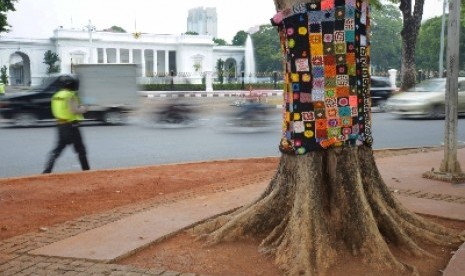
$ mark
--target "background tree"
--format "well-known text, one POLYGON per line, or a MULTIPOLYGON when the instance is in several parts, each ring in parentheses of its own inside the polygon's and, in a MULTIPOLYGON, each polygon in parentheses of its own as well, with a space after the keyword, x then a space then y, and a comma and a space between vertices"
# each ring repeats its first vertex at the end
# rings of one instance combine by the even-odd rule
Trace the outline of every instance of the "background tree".
POLYGON ((224 82, 224 61, 222 59, 218 59, 216 65, 217 74, 219 83, 223 84, 224 82))
MULTIPOLYGON (((289 141, 283 138, 280 146, 291 151, 282 154, 276 173, 263 193, 253 202, 231 213, 215 218, 200 225, 194 230, 210 243, 229 241, 251 237, 260 241, 260 251, 274 256, 277 265, 289 275, 331 275, 330 268, 338 263, 339 256, 350 256, 374 274, 397 275, 408 273, 417 274, 415 268, 398 260, 390 249, 395 247, 399 250, 421 258, 434 258, 431 254, 421 248, 419 241, 435 245, 458 246, 461 239, 458 234, 422 218, 404 208, 387 188, 377 168, 370 142, 366 140, 362 145, 344 144, 334 147, 329 146, 325 149, 311 150, 303 154, 294 154, 294 146, 298 147, 296 139, 289 141)), ((303 37, 309 32, 300 26, 297 33, 283 29, 280 34, 287 47, 283 55, 292 66, 286 65, 286 73, 293 82, 302 75, 303 81, 292 85, 290 89, 300 89, 308 79, 306 75, 306 53, 311 54, 309 42, 323 53, 322 40, 318 38, 317 28, 313 28, 313 40, 303 37), (298 66, 290 63, 299 49, 298 66)), ((351 52, 341 53, 346 48, 335 42, 328 43, 324 49, 334 56, 337 51, 351 73, 358 80, 369 77, 368 61, 363 54, 365 50, 352 35, 353 44, 347 45, 359 50, 361 71, 350 68, 356 64, 351 52)), ((287 98, 285 126, 290 120, 294 127, 290 131, 290 135, 298 135, 299 124, 307 129, 298 108, 313 110, 296 97, 289 91, 285 90, 287 98), (291 104, 295 111, 290 111, 291 104)), ((305 1, 299 0, 274 0, 277 11, 282 11, 305 1)), ((316 117, 318 113, 334 116, 317 109, 330 108, 333 104, 314 101, 316 117)), ((357 115, 369 119, 359 126, 371 127, 369 109, 363 114, 364 105, 357 115)), ((295 16, 286 21, 286 28, 296 28, 299 16, 295 16)), ((307 60, 321 65, 319 56, 309 56, 307 60)), ((313 126, 311 114, 306 114, 310 130, 313 126)), ((356 89, 366 89, 368 84, 360 82, 356 89)), ((312 138, 315 133, 310 131, 302 134, 312 138)), ((331 100, 332 92, 328 90, 326 99, 331 100)), ((366 93, 355 103, 363 102, 366 93)), ((328 74, 333 75, 329 62, 328 74)), ((365 129, 363 136, 370 135, 365 129)), ((285 12, 276 17, 278 21, 285 12)), ((304 97, 303 89, 298 95, 304 97)), ((326 122, 320 125, 325 130, 326 122)), ((346 66, 338 68, 344 72, 346 66)))
POLYGON ((0 33, 4 32, 8 32, 9 30, 10 25, 8 25, 7 18, 7 12, 10 11, 15 11, 14 4, 18 1, 16 0, 0 0, 0 33))
POLYGON ((223 39, 217 38, 213 38, 213 42, 217 45, 222 46, 227 45, 227 42, 223 39))
POLYGON ((280 53, 280 47, 279 38, 276 34, 276 28, 269 24, 260 26, 258 31, 251 35, 253 41, 255 57, 256 67, 257 72, 262 74, 266 74, 275 71, 282 71, 282 57, 280 53))
POLYGON ((238 32, 237 32, 235 36, 233 37, 232 41, 232 45, 235 46, 243 46, 245 45, 248 34, 248 33, 242 30, 238 32))
POLYGON ((127 31, 121 27, 117 26, 113 25, 115 26, 111 26, 110 28, 103 30, 108 32, 123 33, 127 33, 127 31))
POLYGON ((7 85, 8 83, 7 67, 8 66, 4 65, 0 68, 0 79, 3 84, 7 85))
POLYGON ((47 74, 56 73, 60 71, 60 68, 58 64, 57 64, 60 60, 59 56, 55 53, 50 50, 49 50, 44 53, 44 58, 43 63, 44 63, 48 66, 47 69, 47 74))
POLYGON ((371 40, 372 45, 371 50, 371 66, 377 71, 383 71, 385 72, 390 69, 395 69, 399 70, 401 65, 401 41, 400 32, 402 28, 402 23, 400 11, 393 5, 387 4, 378 9, 372 9, 371 20, 371 31, 372 35, 371 40))
MULTIPOLYGON (((399 7, 403 17, 403 27, 401 32, 402 42, 402 55, 401 78, 401 90, 406 90, 416 84, 416 73, 415 58, 416 44, 421 24, 424 4, 425 0, 416 0, 412 11, 412 0, 400 0, 400 4, 399 7)), ((396 2, 397 0, 391 1, 396 2)))
MULTIPOLYGON (((441 30, 442 16, 427 19, 421 26, 417 42, 416 59, 416 67, 425 70, 437 71, 439 67, 440 38, 441 30)), ((462 17, 460 32, 460 49, 465 49, 465 19, 462 17)), ((461 70, 465 69, 465 51, 461 51, 459 65, 461 70)), ((444 45, 447 45, 447 28, 445 28, 444 45)), ((446 15, 446 23, 448 19, 448 15, 446 15)), ((444 59, 446 54, 444 50, 444 59)))

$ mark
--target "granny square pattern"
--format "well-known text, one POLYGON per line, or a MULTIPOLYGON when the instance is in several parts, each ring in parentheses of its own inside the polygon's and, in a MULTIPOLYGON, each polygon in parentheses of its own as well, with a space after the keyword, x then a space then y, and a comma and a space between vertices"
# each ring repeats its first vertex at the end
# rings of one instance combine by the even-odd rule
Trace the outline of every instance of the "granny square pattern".
POLYGON ((300 155, 311 151, 322 150, 332 147, 366 144, 371 147, 373 141, 371 133, 371 102, 369 90, 370 83, 369 52, 369 11, 368 0, 311 0, 311 2, 298 4, 289 9, 278 12, 271 21, 279 30, 285 73, 283 128, 279 149, 283 153, 300 155))

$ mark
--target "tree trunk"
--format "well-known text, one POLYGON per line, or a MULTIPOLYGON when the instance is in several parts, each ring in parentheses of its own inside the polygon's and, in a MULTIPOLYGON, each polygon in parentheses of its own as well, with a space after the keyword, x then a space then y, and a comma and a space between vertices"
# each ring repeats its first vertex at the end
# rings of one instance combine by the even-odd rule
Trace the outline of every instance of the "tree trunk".
POLYGON ((441 245, 455 245, 460 242, 460 237, 447 229, 427 221, 405 209, 393 196, 383 181, 376 166, 372 150, 365 146, 344 148, 333 148, 329 150, 313 152, 300 156, 282 155, 278 169, 274 177, 262 195, 254 202, 231 213, 206 222, 196 227, 195 231, 210 243, 238 240, 245 237, 261 238, 261 251, 275 256, 276 264, 288 275, 325 275, 331 272, 330 267, 335 264, 339 256, 350 254, 361 257, 372 272, 391 271, 395 273, 415 272, 415 268, 400 262, 393 256, 387 244, 391 244, 418 257, 434 257, 418 246, 417 241, 441 245))
MULTIPOLYGON (((281 141, 280 147, 282 154, 277 172, 264 192, 256 201, 229 214, 215 218, 196 227, 195 232, 212 244, 249 237, 261 240, 260 248, 263 253, 273 255, 278 266, 288 275, 328 275, 341 256, 353 255, 375 274, 388 274, 415 273, 416 269, 399 261, 391 252, 390 246, 395 246, 415 256, 434 257, 420 247, 419 241, 439 245, 449 245, 461 242, 459 235, 427 221, 403 208, 386 186, 377 168, 371 146, 371 125, 369 109, 367 64, 369 59, 363 53, 369 53, 368 44, 369 18, 362 22, 357 18, 354 25, 350 19, 341 24, 344 7, 338 2, 337 38, 348 41, 347 64, 343 64, 345 47, 338 48, 335 57, 342 61, 338 77, 358 78, 349 92, 355 99, 350 105, 355 113, 329 113, 321 109, 334 110, 336 98, 344 110, 348 103, 344 100, 347 90, 340 90, 342 94, 335 97, 333 92, 347 83, 324 82, 328 97, 315 99, 311 101, 315 106, 309 105, 305 93, 313 94, 315 86, 309 91, 301 89, 311 77, 321 73, 313 69, 320 66, 319 57, 309 58, 307 53, 322 53, 319 25, 314 23, 307 31, 307 21, 323 16, 326 23, 333 14, 324 10, 307 16, 305 4, 289 9, 292 4, 304 2, 297 0, 274 0, 278 11, 287 9, 273 18, 280 22, 283 14, 294 14, 281 25, 281 37, 285 47, 287 79, 293 79, 291 84, 287 82, 284 126, 285 137, 281 141), (325 132, 328 121, 335 130, 342 129, 346 130, 330 137, 334 132, 325 132), (350 30, 357 24, 361 34, 350 35, 350 30), (315 122, 313 114, 320 113, 322 120, 315 122), (356 70, 345 70, 355 64, 354 52, 357 60, 356 70), (339 31, 347 26, 347 38, 339 31), (305 81, 299 82, 296 78, 305 75, 305 81), (311 39, 306 38, 309 29, 311 33, 311 39), (299 59, 299 64, 295 63, 294 59, 299 59), (352 129, 350 122, 356 124, 352 129)), ((325 42, 332 43, 331 22, 325 24, 325 42)), ((323 1, 321 7, 330 7, 338 1, 323 1)), ((321 8, 313 2, 308 6, 312 11, 321 8)), ((351 6, 346 11, 351 15, 357 15, 351 9, 355 6, 351 6)), ((334 77, 334 71, 327 70, 330 79, 334 77)), ((325 44, 325 49, 331 49, 332 44, 325 44)), ((357 7, 362 7, 361 1, 357 0, 357 7)), ((331 69, 331 62, 324 69, 331 69)), ((335 53, 328 51, 326 57, 335 53)))
POLYGON ((412 4, 411 0, 401 0, 399 7, 403 16, 403 28, 401 32, 402 42, 402 61, 401 70, 402 78, 400 90, 404 91, 414 86, 416 82, 415 53, 417 37, 421 26, 422 15, 423 13, 424 0, 416 0, 413 12, 412 11, 412 4))

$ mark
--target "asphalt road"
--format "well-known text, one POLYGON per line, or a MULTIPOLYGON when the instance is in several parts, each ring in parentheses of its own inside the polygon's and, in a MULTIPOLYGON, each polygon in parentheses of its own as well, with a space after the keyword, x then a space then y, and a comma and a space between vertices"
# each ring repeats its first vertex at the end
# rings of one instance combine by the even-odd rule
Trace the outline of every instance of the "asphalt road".
MULTIPOLYGON (((261 128, 238 128, 224 127, 230 120, 223 112, 200 115, 195 125, 178 128, 162 128, 138 117, 133 118, 130 125, 116 126, 109 126, 92 123, 84 123, 81 129, 88 151, 88 157, 92 169, 104 169, 209 160, 271 156, 279 156, 278 145, 280 137, 281 116, 279 110, 275 110, 269 126, 261 128)), ((47 155, 55 143, 55 128, 51 125, 31 128, 22 128, 0 127, 0 177, 26 176, 40 173, 43 168, 47 155)), ((373 113, 373 133, 375 149, 442 145, 444 134, 444 120, 401 120, 390 114, 384 113, 373 113)), ((76 156, 70 146, 63 153, 57 161, 53 172, 79 171, 80 167, 76 156)), ((460 119, 459 124, 458 140, 465 140, 465 119, 460 119)))

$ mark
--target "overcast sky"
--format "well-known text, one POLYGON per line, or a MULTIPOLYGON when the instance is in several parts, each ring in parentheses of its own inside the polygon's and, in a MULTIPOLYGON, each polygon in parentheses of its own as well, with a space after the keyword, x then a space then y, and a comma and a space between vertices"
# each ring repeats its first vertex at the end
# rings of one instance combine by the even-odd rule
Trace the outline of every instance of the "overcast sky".
MULTIPOLYGON (((229 43, 237 32, 241 30, 248 31, 249 27, 270 23, 269 19, 274 15, 275 11, 273 0, 128 0, 19 0, 15 6, 16 11, 8 13, 8 21, 12 28, 11 32, 3 35, 9 37, 48 38, 53 36, 53 30, 59 27, 82 29, 87 25, 90 19, 98 31, 115 25, 119 26, 130 32, 136 31, 140 32, 162 34, 180 34, 186 32, 188 11, 190 9, 200 7, 216 7, 218 19, 218 37, 224 39, 229 43)), ((442 0, 426 0, 423 18, 428 18, 442 14, 442 0)))

